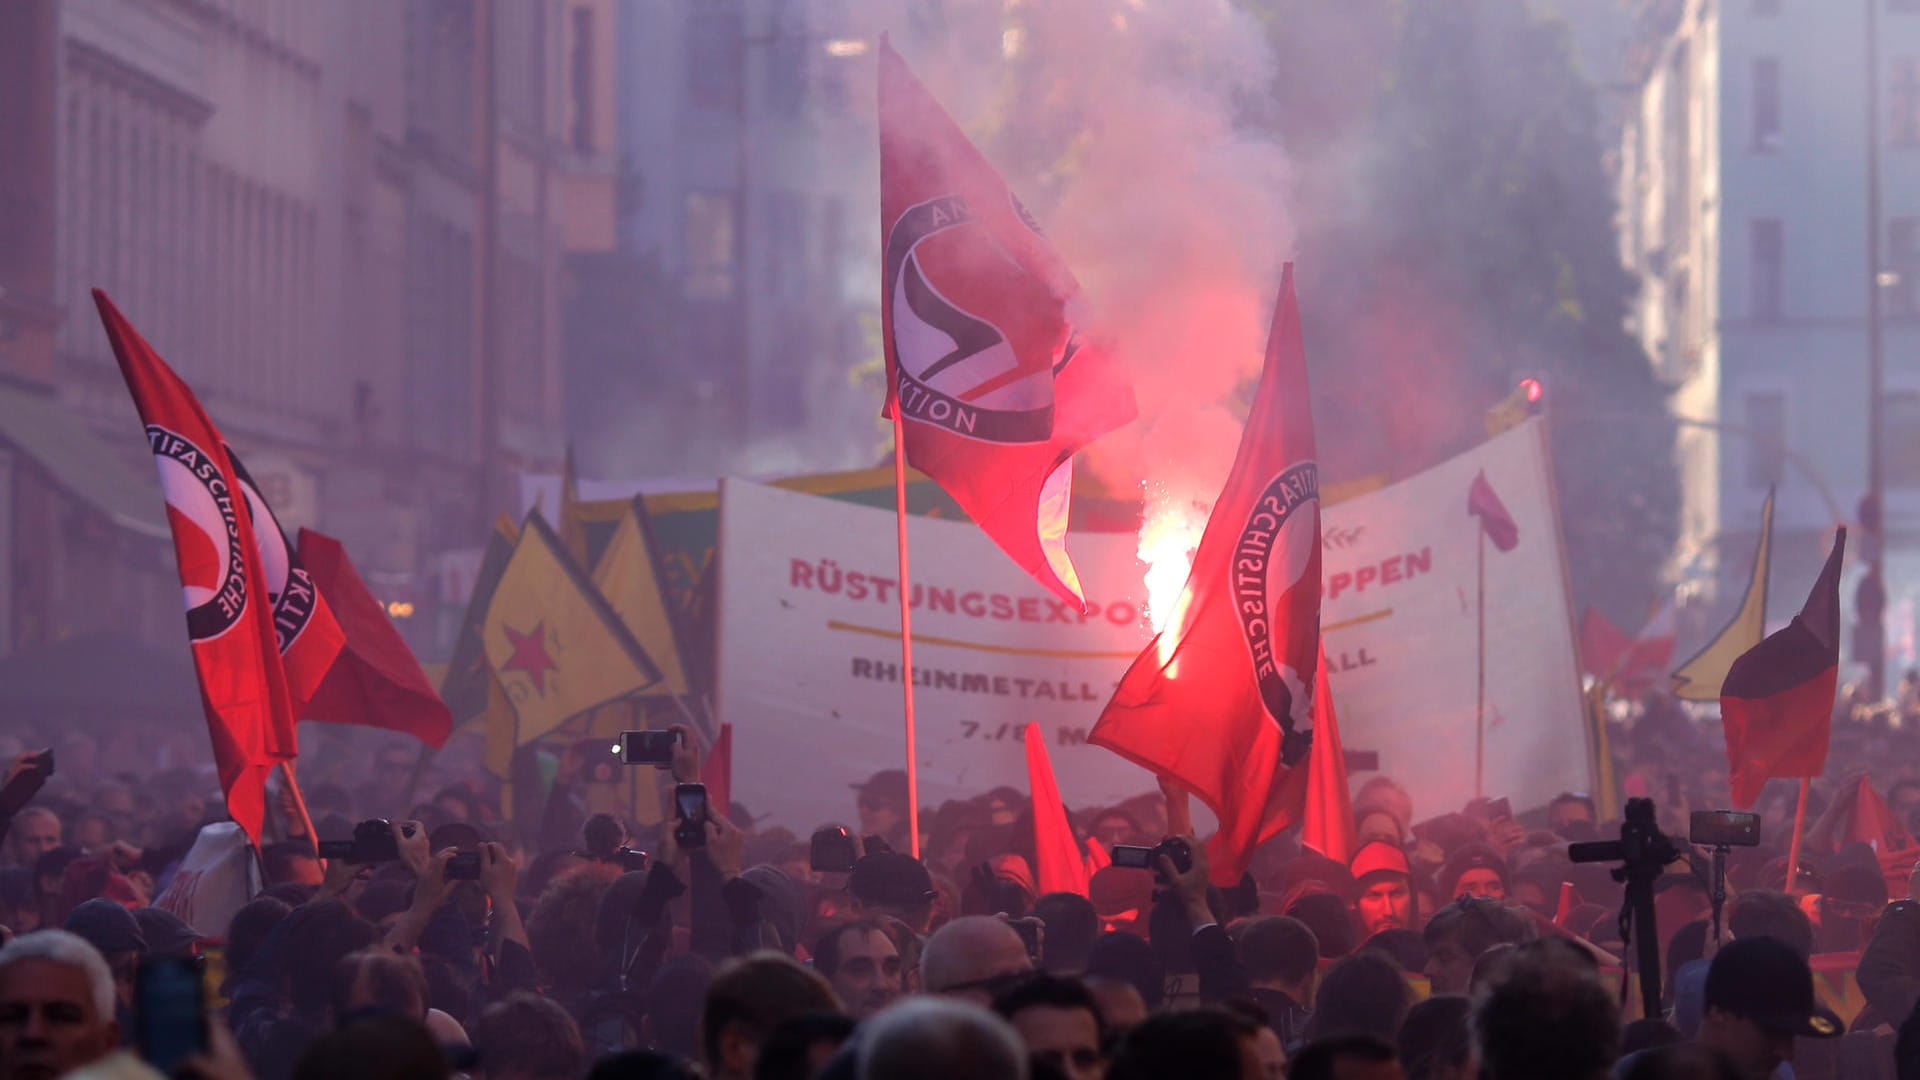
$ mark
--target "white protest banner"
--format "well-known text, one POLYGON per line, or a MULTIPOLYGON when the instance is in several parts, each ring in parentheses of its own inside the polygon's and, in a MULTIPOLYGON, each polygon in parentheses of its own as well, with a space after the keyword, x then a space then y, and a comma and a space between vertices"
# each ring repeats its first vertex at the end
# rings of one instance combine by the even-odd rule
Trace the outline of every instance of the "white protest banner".
POLYGON ((167 885, 152 906, 169 911, 206 936, 224 937, 235 913, 263 890, 259 863, 247 835, 239 825, 231 822, 216 822, 203 827, 167 885))
MULTIPOLYGON (((1469 487, 1482 471, 1518 527, 1518 544, 1504 553, 1489 543, 1485 552, 1486 698, 1484 795, 1510 798, 1516 810, 1540 807, 1561 791, 1591 791, 1592 770, 1544 425, 1536 419, 1412 478, 1325 509, 1323 520, 1323 641, 1346 751, 1379 754, 1379 769, 1407 786, 1420 819, 1459 809, 1473 796, 1478 698, 1476 682, 1479 520, 1467 513, 1469 487)), ((1356 788, 1370 773, 1351 775, 1356 788)))
MULTIPOLYGON (((853 786, 877 771, 904 767, 895 522, 891 512, 729 479, 722 483, 718 621, 718 712, 734 728, 733 791, 753 811, 801 833, 829 821, 857 824, 853 786)), ((915 604, 913 619, 920 798, 927 807, 1004 785, 1027 790, 1022 725, 1041 724, 1065 801, 1073 807, 1108 804, 1155 789, 1151 775, 1084 739, 1123 672, 1151 636, 1140 609, 1145 587, 1132 533, 1073 533, 1069 544, 1091 608, 1085 616, 1050 595, 971 524, 916 517, 909 522, 915 604)))

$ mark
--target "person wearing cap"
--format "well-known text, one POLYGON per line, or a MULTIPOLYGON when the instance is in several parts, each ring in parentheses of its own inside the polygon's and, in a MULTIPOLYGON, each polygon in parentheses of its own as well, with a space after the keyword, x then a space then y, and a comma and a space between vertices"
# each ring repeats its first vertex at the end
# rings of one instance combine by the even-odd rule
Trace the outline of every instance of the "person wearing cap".
POLYGON ((1349 865, 1359 890, 1354 906, 1355 914, 1362 926, 1364 938, 1388 929, 1415 929, 1415 920, 1411 868, 1405 853, 1399 846, 1375 840, 1360 847, 1349 865))
POLYGON ((1504 901, 1508 895, 1509 872, 1505 858, 1488 845, 1468 844, 1454 851, 1441 868, 1436 879, 1439 888, 1439 898, 1443 903, 1465 896, 1504 901))
POLYGON ((889 769, 876 772, 864 782, 853 786, 857 794, 857 807, 862 836, 878 836, 896 851, 912 851, 908 827, 909 787, 905 770, 889 769))
POLYGON ((1789 946, 1767 936, 1731 941, 1716 954, 1709 969, 1704 994, 1704 1018, 1696 1041, 1723 1054, 1744 1080, 1769 1080, 1781 1064, 1793 1059, 1795 1037, 1832 1038, 1842 1034, 1842 1025, 1816 1003, 1812 973, 1808 962, 1789 946))
POLYGON ((847 883, 855 912, 864 915, 884 915, 899 919, 917 934, 926 935, 931 924, 935 894, 930 874, 918 860, 899 852, 887 851, 866 855, 856 862, 847 883))
POLYGON ((138 921, 128 909, 107 898, 94 898, 77 905, 66 919, 64 928, 93 946, 105 960, 112 974, 118 1008, 124 1012, 132 1009, 135 978, 139 964, 149 949, 138 921))

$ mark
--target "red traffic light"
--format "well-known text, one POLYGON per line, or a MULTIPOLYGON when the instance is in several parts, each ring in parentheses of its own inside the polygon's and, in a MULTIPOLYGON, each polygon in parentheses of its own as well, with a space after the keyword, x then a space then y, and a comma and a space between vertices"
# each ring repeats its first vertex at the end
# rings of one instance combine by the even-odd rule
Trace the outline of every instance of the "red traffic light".
POLYGON ((1531 377, 1520 380, 1519 387, 1526 401, 1530 404, 1538 404, 1544 395, 1544 387, 1540 380, 1531 377))

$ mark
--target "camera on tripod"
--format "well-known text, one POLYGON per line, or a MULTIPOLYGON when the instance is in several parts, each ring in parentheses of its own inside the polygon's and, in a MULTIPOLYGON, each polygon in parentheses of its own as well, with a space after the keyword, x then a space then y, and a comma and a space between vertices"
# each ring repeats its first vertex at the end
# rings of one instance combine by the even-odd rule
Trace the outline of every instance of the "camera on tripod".
POLYGON ((1657 826, 1653 801, 1647 798, 1628 799, 1619 840, 1576 843, 1569 846, 1569 858, 1574 863, 1617 862, 1623 864, 1611 871, 1615 881, 1627 882, 1634 873, 1648 873, 1655 877, 1667 865, 1680 857, 1680 849, 1657 826))

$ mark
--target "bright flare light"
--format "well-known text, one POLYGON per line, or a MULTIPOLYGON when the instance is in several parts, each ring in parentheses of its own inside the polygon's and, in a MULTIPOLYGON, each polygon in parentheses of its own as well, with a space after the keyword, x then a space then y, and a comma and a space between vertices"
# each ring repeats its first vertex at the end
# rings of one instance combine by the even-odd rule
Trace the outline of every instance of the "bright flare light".
MULTIPOLYGON (((1178 624, 1185 586, 1195 552, 1205 526, 1208 508, 1189 499, 1176 498, 1163 489, 1157 494, 1148 492, 1136 555, 1146 566, 1144 581, 1147 594, 1147 612, 1155 633, 1159 634, 1178 624)), ((1174 643, 1171 636, 1161 638, 1162 661, 1167 663, 1174 643)))

